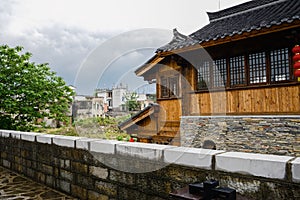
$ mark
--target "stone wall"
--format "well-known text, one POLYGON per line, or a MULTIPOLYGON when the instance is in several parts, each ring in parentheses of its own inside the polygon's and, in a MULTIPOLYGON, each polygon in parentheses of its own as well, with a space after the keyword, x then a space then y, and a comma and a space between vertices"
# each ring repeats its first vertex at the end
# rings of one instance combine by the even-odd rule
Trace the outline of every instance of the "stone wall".
POLYGON ((271 154, 283 155, 300 156, 300 115, 296 116, 185 116, 181 118, 181 126, 180 130, 181 136, 181 146, 198 147, 202 147, 204 140, 211 140, 215 142, 217 149, 232 151, 249 152, 271 154))
POLYGON ((300 158, 288 156, 281 156, 234 152, 226 152, 218 150, 178 147, 162 145, 101 140, 73 137, 0 130, 0 165, 24 175, 32 179, 80 199, 122 199, 157 200, 168 199, 168 194, 190 183, 210 179, 216 179, 220 181, 220 185, 235 188, 239 194, 248 199, 295 199, 300 198, 300 158))

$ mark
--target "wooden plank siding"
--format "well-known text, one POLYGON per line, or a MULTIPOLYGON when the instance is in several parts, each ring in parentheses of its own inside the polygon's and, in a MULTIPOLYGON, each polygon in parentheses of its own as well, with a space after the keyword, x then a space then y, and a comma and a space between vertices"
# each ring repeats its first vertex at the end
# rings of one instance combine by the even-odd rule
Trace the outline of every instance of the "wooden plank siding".
MULTIPOLYGON (((241 90, 234 90, 223 92, 201 93, 197 93, 199 103, 200 107, 200 111, 198 114, 202 115, 221 114, 250 114, 254 115, 265 114, 300 114, 300 85, 293 85, 295 86, 278 87, 268 88, 264 88, 241 90)), ((195 113, 191 113, 194 115, 195 113)))
POLYGON ((159 100, 157 101, 160 106, 159 125, 160 129, 158 135, 158 136, 165 137, 174 137, 171 143, 173 145, 179 146, 180 144, 180 136, 179 132, 180 126, 180 118, 182 114, 181 108, 182 102, 181 104, 181 99, 171 99, 173 100, 167 99, 169 100, 159 100))

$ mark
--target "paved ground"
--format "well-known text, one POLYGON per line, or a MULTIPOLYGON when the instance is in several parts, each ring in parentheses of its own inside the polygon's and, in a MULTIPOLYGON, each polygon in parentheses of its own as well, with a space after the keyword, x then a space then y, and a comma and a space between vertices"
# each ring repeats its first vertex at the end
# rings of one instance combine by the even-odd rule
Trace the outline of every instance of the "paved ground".
POLYGON ((61 193, 43 185, 37 183, 20 175, 17 174, 2 167, 0 167, 0 200, 45 200, 43 199, 50 200, 71 200, 75 199, 71 197, 61 193))

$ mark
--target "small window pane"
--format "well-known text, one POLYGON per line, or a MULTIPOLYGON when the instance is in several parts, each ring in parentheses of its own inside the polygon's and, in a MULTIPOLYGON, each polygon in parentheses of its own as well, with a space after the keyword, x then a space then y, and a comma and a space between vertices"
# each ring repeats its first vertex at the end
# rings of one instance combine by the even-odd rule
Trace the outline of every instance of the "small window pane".
POLYGON ((214 77, 213 86, 216 87, 225 87, 227 79, 227 72, 226 59, 219 59, 214 61, 213 72, 213 79, 214 77))
POLYGON ((271 75, 271 81, 273 82, 289 80, 291 79, 290 74, 289 55, 288 48, 283 48, 285 49, 280 49, 271 51, 270 54, 271 75))
POLYGON ((260 52, 262 53, 258 53, 250 54, 249 57, 249 70, 250 84, 260 83, 264 83, 267 81, 266 76, 266 57, 265 52, 260 52))
POLYGON ((232 86, 237 85, 245 84, 245 66, 244 68, 245 63, 244 56, 236 56, 238 57, 234 57, 230 58, 230 78, 231 78, 230 82, 232 86))
POLYGON ((206 89, 210 87, 210 63, 209 61, 206 61, 202 62, 198 68, 198 89, 206 89))
POLYGON ((168 97, 169 96, 169 92, 167 82, 167 78, 162 78, 161 81, 161 97, 168 97))
POLYGON ((169 78, 170 90, 170 94, 171 92, 170 96, 179 96, 179 86, 178 81, 179 83, 179 78, 180 77, 177 76, 169 78))

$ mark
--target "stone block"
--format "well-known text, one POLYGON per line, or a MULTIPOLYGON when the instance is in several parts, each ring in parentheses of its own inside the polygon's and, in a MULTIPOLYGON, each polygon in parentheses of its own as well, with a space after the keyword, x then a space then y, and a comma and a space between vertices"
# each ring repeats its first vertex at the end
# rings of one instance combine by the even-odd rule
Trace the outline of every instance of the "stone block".
POLYGON ((101 193, 112 197, 116 197, 118 192, 118 188, 117 185, 107 182, 100 181, 96 181, 95 186, 101 193))
POLYGON ((111 154, 115 154, 115 146, 118 144, 124 143, 123 142, 111 140, 98 140, 96 141, 91 141, 90 144, 90 151, 100 153, 111 154))
POLYGON ((91 200, 109 200, 109 197, 105 195, 97 193, 98 192, 93 191, 89 190, 91 191, 88 191, 88 199, 91 200))
POLYGON ((90 151, 90 142, 95 141, 99 141, 99 139, 97 140, 98 139, 88 138, 84 138, 76 140, 76 148, 78 149, 82 149, 90 151))
POLYGON ((90 173, 94 176, 98 178, 105 179, 107 179, 108 175, 108 169, 100 167, 90 166, 89 169, 90 169, 90 173))
POLYGON ((7 137, 5 138, 10 137, 10 132, 7 130, 1 130, 1 137, 7 137))
POLYGON ((87 190, 79 186, 75 185, 71 185, 71 192, 72 196, 78 197, 80 199, 87 199, 87 190))
POLYGON ((58 186, 60 189, 61 190, 67 193, 70 193, 71 188, 70 184, 71 185, 69 182, 61 180, 58 180, 58 186))
POLYGON ((236 173, 246 174, 256 176, 268 178, 280 179, 284 179, 286 174, 286 163, 294 157, 286 156, 269 155, 263 154, 248 153, 232 152, 228 152, 222 154, 216 155, 216 169, 218 170, 236 173))
POLYGON ((58 137, 54 137, 53 140, 53 144, 55 144, 59 146, 68 147, 75 148, 75 141, 79 139, 83 139, 82 138, 73 136, 56 136, 58 137))
POLYGON ((132 143, 126 142, 128 143, 118 144, 117 144, 116 148, 117 154, 123 155, 124 156, 140 158, 144 159, 155 160, 162 160, 163 158, 163 152, 164 150, 174 148, 173 146, 162 145, 156 144, 152 144, 140 143, 136 142, 132 143))
POLYGON ((88 170, 88 166, 82 163, 73 161, 71 163, 72 171, 76 173, 78 173, 87 174, 88 170))
POLYGON ((291 162, 292 164, 292 176, 293 182, 295 182, 300 183, 300 157, 297 158, 291 162))
POLYGON ((213 156, 224 152, 224 151, 206 149, 196 148, 178 147, 176 148, 166 149, 164 152, 164 160, 166 163, 170 163, 187 166, 201 168, 207 169, 211 169, 212 167, 212 160, 213 156))
POLYGON ((39 133, 31 133, 33 132, 25 133, 25 132, 21 134, 21 138, 22 140, 34 142, 36 138, 37 135, 43 135, 39 133))
POLYGON ((61 168, 60 173, 60 177, 68 181, 72 181, 73 179, 73 174, 65 170, 62 170, 61 168))
POLYGON ((3 166, 7 168, 11 168, 11 162, 7 160, 3 160, 2 163, 3 166))
POLYGON ((37 142, 47 144, 52 144, 52 139, 58 136, 56 135, 47 134, 43 134, 41 135, 37 135, 36 138, 37 142))
POLYGON ((17 139, 21 139, 21 132, 17 131, 10 131, 10 133, 11 137, 17 139))

